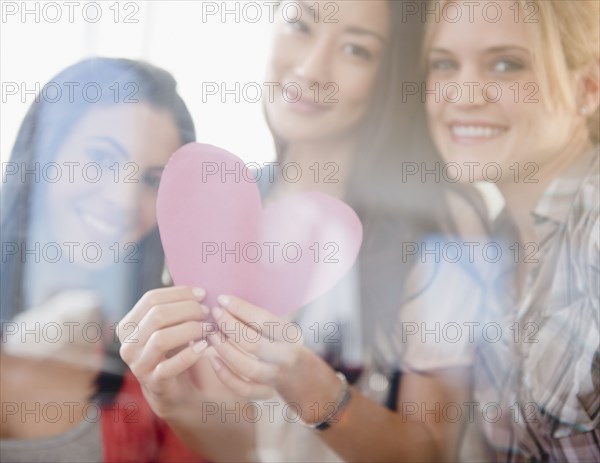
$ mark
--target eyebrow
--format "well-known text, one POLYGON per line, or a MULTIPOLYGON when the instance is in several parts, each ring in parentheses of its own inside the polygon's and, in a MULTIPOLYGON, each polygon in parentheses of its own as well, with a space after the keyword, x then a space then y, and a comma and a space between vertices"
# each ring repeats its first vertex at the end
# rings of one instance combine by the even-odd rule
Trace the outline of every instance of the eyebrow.
POLYGON ((128 153, 123 146, 112 138, 107 136, 96 136, 91 138, 92 140, 106 143, 110 145, 125 159, 129 159, 129 157, 128 153))
MULTIPOLYGON (((528 54, 530 54, 530 50, 524 47, 513 45, 509 46, 498 46, 489 48, 482 50, 485 52, 500 53, 510 51, 518 50, 528 54)), ((429 51, 432 52, 447 54, 453 54, 453 52, 449 50, 442 48, 433 48, 429 51)))
POLYGON ((354 26, 353 26, 346 28, 346 32, 348 33, 360 35, 369 35, 379 40, 383 43, 387 43, 387 39, 384 36, 373 31, 358 27, 354 26))
MULTIPOLYGON (((368 35, 373 37, 381 41, 381 42, 386 43, 387 39, 382 35, 378 33, 371 30, 356 26, 350 26, 345 29, 346 34, 347 33, 359 35, 368 35)), ((297 2, 304 11, 312 16, 314 14, 311 8, 307 3, 306 0, 301 0, 297 2)))

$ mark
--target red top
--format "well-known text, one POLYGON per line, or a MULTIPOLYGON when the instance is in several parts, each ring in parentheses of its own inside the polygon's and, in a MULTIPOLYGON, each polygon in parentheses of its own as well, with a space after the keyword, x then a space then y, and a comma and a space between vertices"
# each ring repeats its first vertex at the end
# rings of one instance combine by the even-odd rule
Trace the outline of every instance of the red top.
POLYGON ((193 454, 176 436, 166 423, 154 414, 145 399, 139 384, 131 372, 127 372, 121 390, 112 404, 102 408, 101 422, 103 435, 104 461, 108 463, 132 463, 169 462, 173 463, 194 462, 203 462, 201 458, 193 454))

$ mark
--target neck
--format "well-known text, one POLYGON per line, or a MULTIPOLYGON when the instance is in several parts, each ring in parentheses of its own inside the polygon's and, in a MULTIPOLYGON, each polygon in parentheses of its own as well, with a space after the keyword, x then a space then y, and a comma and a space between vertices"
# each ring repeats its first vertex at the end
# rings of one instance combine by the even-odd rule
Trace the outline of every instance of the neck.
POLYGON ((296 163, 302 168, 302 174, 298 182, 282 182, 278 187, 288 193, 306 191, 317 191, 337 197, 343 197, 350 174, 351 161, 356 145, 356 140, 354 137, 329 141, 303 142, 295 142, 288 144, 282 166, 296 163))
POLYGON ((590 142, 586 137, 575 143, 571 143, 564 149, 559 152, 549 161, 542 164, 533 163, 531 167, 526 169, 524 164, 519 165, 520 172, 518 182, 511 177, 511 181, 498 185, 504 197, 507 209, 516 223, 522 242, 536 241, 533 225, 533 218, 531 213, 535 208, 545 191, 553 181, 572 165, 583 157, 592 147, 590 142), (526 182, 524 177, 531 173, 534 165, 538 170, 531 177, 529 182, 526 182))

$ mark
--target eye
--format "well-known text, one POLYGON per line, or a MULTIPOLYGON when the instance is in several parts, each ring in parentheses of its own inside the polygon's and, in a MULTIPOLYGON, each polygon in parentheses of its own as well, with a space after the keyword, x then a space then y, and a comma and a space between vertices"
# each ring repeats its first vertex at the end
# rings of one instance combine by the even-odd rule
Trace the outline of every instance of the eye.
POLYGON ((348 44, 343 47, 343 51, 348 54, 366 60, 370 60, 373 58, 373 54, 366 48, 355 44, 348 44))
POLYGON ((429 71, 444 71, 455 70, 459 68, 458 63, 450 59, 445 58, 443 59, 434 59, 430 60, 428 68, 429 71))
POLYGON ((522 62, 514 59, 508 59, 504 58, 494 61, 492 64, 492 71, 500 73, 515 72, 522 70, 526 67, 522 62))
POLYGON ((296 21, 288 21, 287 23, 287 27, 296 32, 302 33, 305 34, 310 32, 310 30, 308 26, 305 21, 304 21, 300 19, 296 21))
POLYGON ((145 173, 144 174, 142 180, 144 184, 151 188, 158 189, 160 183, 162 171, 149 171, 145 173))
POLYGON ((117 157, 113 153, 108 150, 102 148, 94 147, 89 147, 86 151, 88 156, 91 161, 96 163, 103 167, 109 167, 113 165, 117 161, 117 157))

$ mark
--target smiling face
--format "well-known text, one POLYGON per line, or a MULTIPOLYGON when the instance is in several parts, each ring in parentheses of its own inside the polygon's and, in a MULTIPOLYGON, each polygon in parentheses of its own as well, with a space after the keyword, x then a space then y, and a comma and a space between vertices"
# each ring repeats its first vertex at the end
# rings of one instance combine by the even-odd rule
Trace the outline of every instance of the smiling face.
MULTIPOLYGON (((102 248, 103 253, 112 255, 109 247, 115 243, 122 249, 124 244, 138 241, 156 226, 155 204, 160 174, 170 156, 179 146, 179 135, 172 116, 167 112, 142 103, 136 104, 94 108, 85 114, 72 129, 60 148, 54 161, 62 168, 63 176, 60 181, 49 185, 45 199, 46 213, 55 240, 59 242, 98 243, 102 248), (69 162, 78 164, 73 167, 73 181, 69 182, 67 166, 69 162)), ((76 251, 75 256, 82 254, 76 251)))
MULTIPOLYGON (((525 24, 522 19, 516 22, 513 2, 499 2, 502 6, 502 17, 496 24, 485 20, 482 14, 476 15, 471 23, 466 13, 456 24, 443 21, 433 26, 431 43, 426 55, 428 66, 427 88, 440 88, 438 103, 432 95, 427 98, 427 108, 430 130, 439 151, 445 161, 458 163, 475 162, 480 164, 475 170, 477 180, 482 179, 482 166, 492 162, 498 163, 504 172, 502 180, 514 178, 509 173, 510 166, 517 162, 522 170, 525 163, 532 162, 541 167, 556 164, 568 144, 586 136, 585 119, 569 108, 552 104, 543 96, 548 94, 534 71, 532 29, 537 24, 525 24), (456 90, 457 86, 462 90, 462 96, 456 90)), ((576 74, 570 73, 568 86, 572 91, 572 99, 576 98, 576 74)))
POLYGON ((273 101, 266 104, 267 116, 275 133, 288 142, 327 139, 347 135, 357 128, 366 113, 384 51, 390 35, 389 4, 384 1, 319 2, 297 2, 302 12, 300 20, 296 21, 297 16, 285 19, 283 12, 293 16, 297 10, 284 4, 280 8, 279 21, 276 25, 275 43, 266 80, 281 84, 275 88, 273 101), (301 99, 297 101, 299 95, 297 88, 301 89, 301 99), (285 96, 282 91, 285 86, 287 90, 285 96), (314 19, 318 13, 318 22, 314 19))

